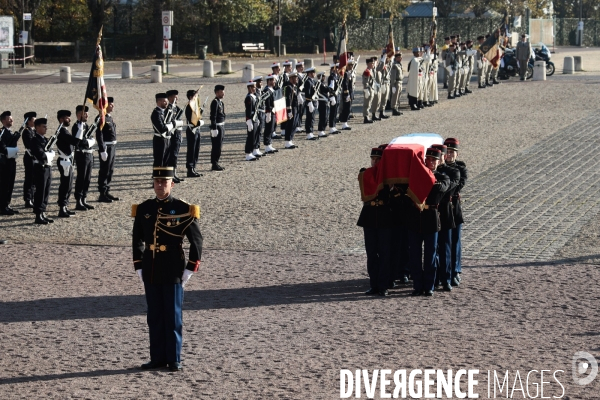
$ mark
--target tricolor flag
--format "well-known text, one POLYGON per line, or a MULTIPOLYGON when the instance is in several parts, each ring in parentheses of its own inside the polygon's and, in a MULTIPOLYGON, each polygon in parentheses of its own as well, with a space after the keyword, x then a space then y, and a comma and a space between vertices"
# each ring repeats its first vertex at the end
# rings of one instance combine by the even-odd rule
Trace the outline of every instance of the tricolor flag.
POLYGON ((98 123, 99 130, 103 128, 105 121, 106 109, 108 102, 106 89, 103 77, 103 57, 100 43, 102 36, 102 29, 101 27, 97 40, 96 48, 86 90, 84 104, 86 100, 92 103, 94 108, 98 110, 100 119, 98 123))
POLYGON ((395 53, 395 48, 393 36, 393 31, 391 18, 389 22, 388 42, 386 46, 386 53, 387 59, 393 58, 395 53))
POLYGON ((338 60, 339 64, 338 69, 339 76, 343 76, 348 61, 347 42, 347 38, 346 25, 344 21, 342 28, 341 36, 338 48, 338 60))
POLYGON ((274 91, 273 95, 274 99, 274 106, 273 111, 275 115, 276 124, 280 124, 287 121, 287 116, 286 101, 284 95, 283 97, 282 88, 274 91))
POLYGON ((497 32, 490 35, 482 45, 481 43, 480 49, 486 59, 487 58, 490 62, 494 68, 497 68, 500 62, 500 55, 498 45, 498 37, 495 35, 499 33, 497 32))

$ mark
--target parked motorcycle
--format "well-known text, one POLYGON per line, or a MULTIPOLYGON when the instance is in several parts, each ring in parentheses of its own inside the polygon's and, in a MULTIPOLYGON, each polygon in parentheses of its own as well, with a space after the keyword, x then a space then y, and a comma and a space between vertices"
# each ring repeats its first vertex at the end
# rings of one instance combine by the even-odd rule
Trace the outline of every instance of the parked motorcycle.
MULTIPOLYGON (((519 65, 516 58, 516 49, 512 48, 507 48, 501 60, 500 66, 498 72, 498 77, 501 79, 506 80, 512 77, 519 76, 519 65)), ((527 69, 525 76, 526 79, 530 79, 533 75, 533 58, 529 58, 527 69)))
POLYGON ((545 61, 546 65, 546 76, 550 76, 554 74, 555 70, 554 62, 550 62, 551 54, 548 48, 542 43, 540 49, 534 48, 535 57, 535 61, 545 61))

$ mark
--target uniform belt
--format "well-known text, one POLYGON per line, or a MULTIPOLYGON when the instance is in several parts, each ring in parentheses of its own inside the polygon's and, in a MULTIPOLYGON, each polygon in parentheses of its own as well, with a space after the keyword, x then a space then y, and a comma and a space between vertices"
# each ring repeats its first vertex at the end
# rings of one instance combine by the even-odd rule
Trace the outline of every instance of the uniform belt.
POLYGON ((218 122, 220 123, 216 123, 215 125, 220 126, 224 126, 225 124, 225 122, 218 122))
POLYGON ((154 136, 165 138, 169 138, 172 136, 165 133, 163 134, 157 133, 155 131, 154 136))
POLYGON ((76 150, 77 152, 86 153, 91 153, 89 154, 93 153, 93 150, 89 149, 84 149, 86 150, 81 149, 83 150, 76 150))
POLYGON ((104 142, 105 145, 116 145, 117 143, 117 141, 113 141, 109 142, 104 142))
POLYGON ((67 155, 63 152, 60 150, 58 150, 59 154, 59 158, 63 159, 64 160, 71 160, 72 158, 72 153, 71 155, 67 155))
POLYGON ((378 206, 382 206, 386 204, 386 202, 382 200, 372 200, 374 201, 369 201, 364 203, 365 205, 370 206, 376 207, 378 206))
POLYGON ((155 244, 146 244, 145 248, 147 250, 159 252, 175 251, 180 249, 180 247, 178 246, 158 245, 160 244, 153 245, 155 244))

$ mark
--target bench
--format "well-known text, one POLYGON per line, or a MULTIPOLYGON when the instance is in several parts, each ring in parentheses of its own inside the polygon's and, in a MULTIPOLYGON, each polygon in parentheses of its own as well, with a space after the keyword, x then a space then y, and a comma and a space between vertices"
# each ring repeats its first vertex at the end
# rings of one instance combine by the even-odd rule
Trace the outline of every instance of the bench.
POLYGON ((250 57, 252 58, 252 53, 262 53, 264 58, 267 55, 265 54, 270 53, 270 50, 266 50, 263 43, 242 43, 242 48, 243 52, 248 53, 250 53, 250 57))

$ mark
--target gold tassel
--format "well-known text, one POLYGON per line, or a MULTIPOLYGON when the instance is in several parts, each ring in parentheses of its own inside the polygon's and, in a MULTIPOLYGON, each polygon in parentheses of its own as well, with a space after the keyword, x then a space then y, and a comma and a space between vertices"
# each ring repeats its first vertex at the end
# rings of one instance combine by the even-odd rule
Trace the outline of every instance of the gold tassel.
POLYGON ((136 204, 132 204, 131 209, 131 217, 136 217, 137 209, 138 205, 136 204))
POLYGON ((199 219, 201 214, 200 211, 200 206, 198 205, 190 205, 190 215, 194 218, 199 219))

